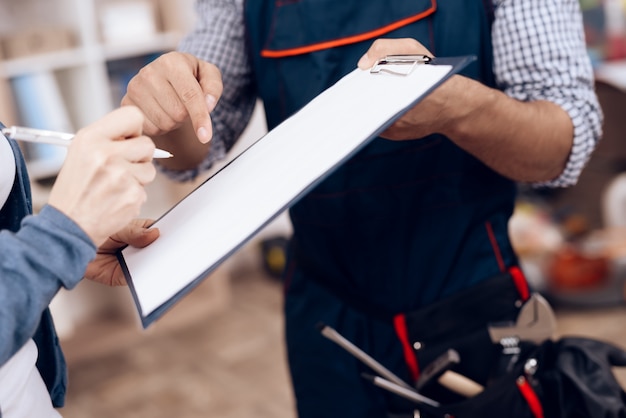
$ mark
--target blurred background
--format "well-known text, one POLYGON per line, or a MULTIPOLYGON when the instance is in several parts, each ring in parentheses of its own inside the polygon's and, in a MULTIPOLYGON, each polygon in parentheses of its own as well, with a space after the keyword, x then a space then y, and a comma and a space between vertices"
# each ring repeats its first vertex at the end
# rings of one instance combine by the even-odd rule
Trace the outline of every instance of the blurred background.
MULTIPOLYGON (((62 411, 65 418, 122 416, 133 418, 188 417, 295 417, 282 337, 282 292, 279 277, 284 261, 284 242, 291 229, 285 213, 280 215, 147 330, 142 330, 128 288, 109 288, 84 281, 72 292, 61 291, 51 305, 69 366, 70 382, 67 405, 62 411)), ((626 289, 626 117, 626 3, 622 0, 581 0, 589 52, 597 77, 596 87, 605 115, 604 137, 576 187, 562 190, 539 190, 520 186, 521 194, 509 228, 531 284, 550 300, 557 314, 559 335, 587 335, 626 346, 625 311, 626 289)), ((1 0, 0 5, 0 120, 6 125, 14 124, 70 132, 90 123, 118 105, 130 78, 145 64, 175 47, 183 34, 194 25, 193 0, 1 0)), ((64 150, 55 146, 24 146, 30 171, 36 210, 45 203, 50 186, 64 158, 64 150)), ((149 187, 149 198, 142 216, 157 218, 223 165, 226 161, 193 183, 176 184, 159 175, 149 187)), ((233 157, 266 132, 262 109, 258 105, 251 123, 229 158, 233 157)), ((620 382, 626 382, 626 371, 615 370, 620 382)))

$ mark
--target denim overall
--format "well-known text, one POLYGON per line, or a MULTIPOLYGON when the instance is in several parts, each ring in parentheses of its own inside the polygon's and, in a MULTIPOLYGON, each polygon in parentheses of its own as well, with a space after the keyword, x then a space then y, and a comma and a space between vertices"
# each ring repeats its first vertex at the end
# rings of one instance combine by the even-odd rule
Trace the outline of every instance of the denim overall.
MULTIPOLYGON (((47 308, 42 315, 41 321, 33 338, 38 348, 38 353, 37 367, 47 387, 55 407, 63 407, 67 383, 66 365, 50 312, 47 308)), ((18 145, 15 141, 9 140, 16 160, 16 180, 7 201, 0 211, 0 228, 16 232, 20 227, 21 220, 32 212, 31 191, 25 164, 18 145)))
MULTIPOLYGON (((412 378, 401 339, 390 319, 400 313, 412 311, 506 271, 517 263, 507 235, 507 224, 514 205, 515 183, 503 178, 440 134, 424 138, 397 142, 376 138, 289 209, 293 228, 285 277, 285 324, 290 369, 300 417, 381 417, 391 413, 408 411, 405 404, 361 378, 360 373, 369 370, 336 345, 322 337, 316 327, 320 321, 331 326, 408 382, 412 378)), ((258 91, 264 105, 270 130, 353 69, 375 38, 415 38, 438 57, 473 55, 478 59, 462 73, 493 87, 491 36, 491 1, 476 0, 340 0, 247 0, 245 12, 249 46, 258 91)))

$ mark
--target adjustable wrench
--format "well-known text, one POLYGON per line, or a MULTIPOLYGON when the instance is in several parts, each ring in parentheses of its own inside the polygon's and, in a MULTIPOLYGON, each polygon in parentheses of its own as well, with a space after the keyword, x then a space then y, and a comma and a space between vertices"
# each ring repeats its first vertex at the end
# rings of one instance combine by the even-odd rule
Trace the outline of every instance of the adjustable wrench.
POLYGON ((540 343, 553 337, 556 329, 556 319, 553 310, 545 298, 538 293, 533 293, 521 308, 515 323, 511 325, 489 325, 488 329, 491 340, 495 343, 500 343, 506 339, 515 338, 519 340, 540 343))

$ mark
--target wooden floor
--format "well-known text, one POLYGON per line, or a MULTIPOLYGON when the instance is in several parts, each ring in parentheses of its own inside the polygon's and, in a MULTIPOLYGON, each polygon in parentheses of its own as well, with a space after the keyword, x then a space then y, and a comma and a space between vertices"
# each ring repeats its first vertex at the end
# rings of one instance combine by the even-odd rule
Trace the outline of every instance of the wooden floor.
MULTIPOLYGON (((185 418, 208 417, 233 418, 295 418, 293 397, 290 390, 282 338, 281 285, 253 265, 228 270, 232 273, 227 279, 229 292, 216 292, 211 277, 184 299, 147 331, 140 330, 137 324, 113 316, 81 326, 74 336, 63 342, 69 366, 70 384, 66 407, 60 410, 65 418, 104 418, 114 417, 137 418, 185 418)), ((558 310, 559 333, 591 336, 608 340, 626 347, 626 309, 620 306, 598 310, 558 310)), ((618 380, 626 382, 626 370, 617 370, 618 380)))
POLYGON ((213 280, 224 280, 224 276, 210 277, 146 331, 140 330, 138 324, 112 317, 79 327, 71 338, 63 342, 69 369, 70 384, 66 405, 61 411, 65 418, 105 417, 146 418, 199 417, 242 418, 286 418, 295 416, 282 341, 282 290, 278 281, 264 274, 261 270, 233 269, 226 282, 216 287, 213 280), (230 292, 224 292, 224 284, 230 288, 230 292))

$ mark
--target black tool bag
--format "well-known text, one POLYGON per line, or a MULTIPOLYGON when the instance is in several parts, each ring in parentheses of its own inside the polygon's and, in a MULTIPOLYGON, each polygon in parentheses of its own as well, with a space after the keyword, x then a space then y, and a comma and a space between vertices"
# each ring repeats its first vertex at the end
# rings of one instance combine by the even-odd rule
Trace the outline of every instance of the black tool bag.
MULTIPOLYGON (((447 350, 454 349, 460 354, 461 363, 454 367, 456 371, 484 386, 490 379, 502 372, 497 369, 506 359, 500 357, 504 347, 492 342, 487 328, 487 324, 511 324, 515 322, 522 306, 529 296, 528 288, 524 278, 522 284, 509 272, 486 280, 468 289, 429 305, 419 310, 402 315, 406 330, 398 330, 398 320, 395 321, 398 333, 408 336, 408 342, 419 368, 422 369, 447 350)), ((430 385, 431 389, 428 393, 445 401, 455 401, 459 397, 445 391, 440 391, 430 385)), ((404 355, 408 356, 406 348, 404 355)))
MULTIPOLYGON (((427 405, 417 405, 413 414, 403 416, 409 418, 417 416, 424 418, 467 418, 490 417, 525 418, 626 418, 626 395, 610 368, 617 366, 626 367, 626 352, 614 345, 593 339, 576 337, 567 337, 554 341, 549 340, 539 345, 531 344, 523 347, 519 357, 510 371, 490 381, 482 392, 473 397, 448 403, 443 403, 438 408, 427 405)), ((403 415, 393 415, 398 418, 403 415)))
POLYGON ((485 388, 479 394, 468 398, 435 381, 423 386, 419 393, 439 402, 441 406, 417 405, 412 415, 393 414, 394 417, 451 418, 493 417, 524 418, 626 418, 626 395, 611 371, 612 366, 626 366, 626 352, 610 344, 593 339, 570 337, 554 341, 548 339, 540 343, 520 342, 514 338, 498 342, 492 341, 486 325, 515 322, 521 305, 529 295, 515 275, 507 274, 489 280, 418 311, 402 315, 402 321, 396 321, 396 329, 401 322, 406 328, 398 331, 405 343, 410 346, 415 358, 406 360, 409 365, 416 364, 421 371, 448 350, 452 349, 459 353, 460 362, 452 367, 452 371, 470 379, 485 388))

